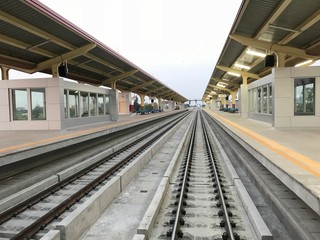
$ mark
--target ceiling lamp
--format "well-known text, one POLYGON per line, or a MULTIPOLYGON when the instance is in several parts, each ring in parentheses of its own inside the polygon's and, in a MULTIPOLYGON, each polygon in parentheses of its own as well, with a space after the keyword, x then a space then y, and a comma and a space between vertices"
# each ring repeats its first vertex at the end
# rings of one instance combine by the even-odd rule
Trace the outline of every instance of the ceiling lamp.
POLYGON ((306 61, 296 64, 295 67, 299 67, 305 65, 310 64, 314 61, 310 60, 306 60, 306 61))
POLYGON ((249 66, 237 63, 235 63, 235 67, 236 67, 249 70, 252 68, 249 66))
POLYGON ((231 72, 227 72, 227 74, 238 77, 242 76, 241 75, 237 73, 231 72))
POLYGON ((264 57, 267 55, 264 53, 252 50, 247 50, 246 53, 252 55, 260 57, 264 57))

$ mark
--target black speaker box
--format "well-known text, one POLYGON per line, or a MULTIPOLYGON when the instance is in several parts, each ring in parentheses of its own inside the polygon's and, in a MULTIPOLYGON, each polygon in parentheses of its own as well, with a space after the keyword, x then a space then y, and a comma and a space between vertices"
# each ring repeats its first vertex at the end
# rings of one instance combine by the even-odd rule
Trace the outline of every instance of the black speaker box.
POLYGON ((275 63, 275 56, 273 55, 266 55, 265 60, 265 67, 274 67, 275 63))
POLYGON ((66 64, 62 64, 64 65, 60 65, 58 68, 58 70, 59 76, 64 77, 66 77, 68 73, 68 69, 66 64))

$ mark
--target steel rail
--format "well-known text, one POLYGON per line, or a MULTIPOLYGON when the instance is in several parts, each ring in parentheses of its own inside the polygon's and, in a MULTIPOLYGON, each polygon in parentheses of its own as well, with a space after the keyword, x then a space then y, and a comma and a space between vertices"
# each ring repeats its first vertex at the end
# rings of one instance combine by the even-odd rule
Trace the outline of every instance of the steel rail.
MULTIPOLYGON (((161 130, 155 137, 136 150, 128 156, 116 164, 107 171, 95 179, 75 193, 56 206, 47 213, 25 228, 16 235, 10 239, 14 240, 23 239, 27 239, 43 228, 54 219, 55 219, 63 212, 71 207, 75 203, 106 179, 119 169, 129 161, 158 139, 163 135, 175 125, 188 115, 188 113, 185 113, 180 116, 169 123, 170 125, 161 130)), ((2 223, 7 221, 11 213, 15 215, 30 207, 40 201, 37 198, 43 199, 62 187, 64 186, 81 176, 85 174, 99 165, 115 156, 121 152, 126 150, 129 146, 126 146, 105 159, 102 160, 92 165, 78 173, 75 174, 63 181, 58 183, 33 197, 17 205, 18 206, 0 214, 0 218, 2 223)), ((130 146, 134 145, 133 142, 130 146)))
POLYGON ((215 157, 214 159, 212 148, 209 139, 206 129, 205 124, 203 120, 203 115, 200 116, 202 116, 201 121, 203 127, 203 131, 205 138, 206 147, 207 147, 210 158, 212 162, 214 173, 216 178, 217 188, 218 186, 219 197, 223 212, 223 214, 226 224, 225 228, 226 228, 228 236, 231 240, 235 240, 231 224, 227 209, 223 193, 218 175, 218 172, 214 161, 215 157))
POLYGON ((192 129, 192 133, 191 137, 189 141, 188 150, 186 160, 186 165, 184 171, 184 175, 183 177, 181 190, 179 200, 177 207, 176 215, 172 230, 171 236, 171 240, 172 240, 176 239, 180 226, 181 214, 183 202, 185 191, 186 181, 189 167, 193 149, 194 148, 194 144, 196 129, 197 120, 198 114, 198 110, 196 114, 194 124, 192 129))

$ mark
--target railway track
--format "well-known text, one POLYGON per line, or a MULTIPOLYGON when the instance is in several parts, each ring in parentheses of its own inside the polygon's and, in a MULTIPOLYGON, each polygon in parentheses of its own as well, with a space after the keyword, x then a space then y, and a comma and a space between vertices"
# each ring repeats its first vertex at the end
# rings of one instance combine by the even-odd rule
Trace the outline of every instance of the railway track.
POLYGON ((150 239, 230 239, 234 240, 245 239, 254 239, 251 235, 251 230, 244 226, 248 226, 247 219, 243 217, 243 209, 235 190, 230 181, 224 169, 223 164, 216 154, 216 150, 212 148, 213 144, 210 141, 207 131, 207 127, 201 112, 197 111, 188 143, 179 166, 174 174, 176 179, 165 198, 164 202, 151 235, 150 239))
POLYGON ((127 146, 117 151, 110 156, 96 163, 89 166, 81 171, 76 173, 60 182, 13 207, 0 213, 0 239, 37 239, 36 233, 40 230, 54 228, 49 224, 54 220, 60 218, 67 211, 72 210, 74 204, 81 202, 87 196, 98 189, 111 179, 114 174, 125 166, 149 147, 154 142, 162 136, 184 118, 188 113, 181 115, 165 127, 162 126, 151 134, 147 135, 127 146))

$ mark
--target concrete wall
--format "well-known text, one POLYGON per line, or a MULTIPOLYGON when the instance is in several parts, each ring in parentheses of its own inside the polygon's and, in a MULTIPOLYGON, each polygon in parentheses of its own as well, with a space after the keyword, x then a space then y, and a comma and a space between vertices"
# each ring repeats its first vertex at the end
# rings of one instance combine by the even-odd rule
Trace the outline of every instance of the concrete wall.
POLYGON ((270 123, 275 127, 289 127, 320 127, 320 66, 308 67, 274 68, 271 74, 247 85, 249 90, 265 84, 272 83, 272 114, 254 113, 249 111, 249 118, 270 123), (294 81, 295 78, 315 78, 315 115, 294 115, 294 90, 295 92, 294 81))
POLYGON ((274 125, 276 127, 320 127, 320 66, 314 66, 312 67, 303 67, 281 68, 276 68, 273 70, 274 80, 275 85, 274 88, 274 102, 275 106, 274 111, 275 112, 274 125), (315 115, 303 116, 294 116, 294 78, 298 78, 301 77, 315 77, 315 115))

